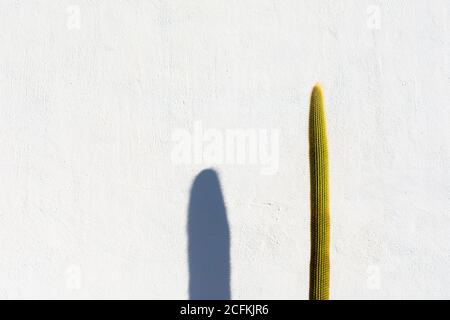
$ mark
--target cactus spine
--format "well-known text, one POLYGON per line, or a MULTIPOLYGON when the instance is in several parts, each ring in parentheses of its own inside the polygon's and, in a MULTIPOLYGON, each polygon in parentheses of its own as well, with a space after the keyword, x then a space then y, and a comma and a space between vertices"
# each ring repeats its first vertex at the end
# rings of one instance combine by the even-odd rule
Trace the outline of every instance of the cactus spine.
POLYGON ((330 276, 329 271, 330 264, 329 257, 329 244, 330 238, 329 231, 330 227, 329 208, 328 179, 328 152, 326 128, 326 122, 324 109, 323 96, 321 87, 317 84, 313 89, 310 102, 309 127, 309 147, 310 169, 311 233, 310 286, 310 292, 309 296, 311 300, 329 300, 329 280, 330 276))

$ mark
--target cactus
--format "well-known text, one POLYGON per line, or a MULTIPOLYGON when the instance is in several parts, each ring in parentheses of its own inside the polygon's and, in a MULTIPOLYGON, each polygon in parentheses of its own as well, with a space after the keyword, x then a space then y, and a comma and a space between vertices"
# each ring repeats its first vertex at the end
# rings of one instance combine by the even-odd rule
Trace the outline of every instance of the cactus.
POLYGON ((329 231, 330 227, 329 208, 328 179, 328 152, 326 128, 326 123, 323 100, 322 88, 317 84, 313 89, 310 103, 309 126, 309 147, 310 169, 311 233, 310 286, 310 291, 309 296, 310 300, 329 300, 329 269, 330 265, 329 256, 329 244, 330 238, 329 231))

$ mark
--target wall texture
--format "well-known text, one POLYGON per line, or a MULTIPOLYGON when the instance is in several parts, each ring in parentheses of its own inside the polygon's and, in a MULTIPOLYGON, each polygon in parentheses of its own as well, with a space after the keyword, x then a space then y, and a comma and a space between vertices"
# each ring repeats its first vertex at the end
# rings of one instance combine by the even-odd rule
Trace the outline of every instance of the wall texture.
POLYGON ((309 96, 312 86, 319 80, 325 91, 329 133, 331 200, 331 297, 335 299, 450 298, 450 25, 450 1, 444 0, 361 1, 251 0, 172 0, 32 1, 0 0, 0 298, 117 298, 184 299, 189 297, 188 211, 192 184, 202 169, 215 168, 220 184, 228 228, 214 227, 230 239, 216 242, 229 249, 229 292, 234 299, 306 299, 308 295, 309 231, 309 191, 307 129, 309 96), (255 138, 242 148, 248 155, 239 160, 227 135, 244 131, 255 138))

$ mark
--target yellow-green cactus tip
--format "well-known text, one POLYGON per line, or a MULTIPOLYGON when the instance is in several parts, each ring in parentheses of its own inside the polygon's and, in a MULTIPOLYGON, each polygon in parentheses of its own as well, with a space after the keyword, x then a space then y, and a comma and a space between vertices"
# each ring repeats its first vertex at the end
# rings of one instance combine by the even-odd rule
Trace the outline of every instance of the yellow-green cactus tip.
POLYGON ((321 83, 316 83, 314 87, 313 88, 312 94, 313 98, 314 96, 318 97, 317 96, 321 97, 323 96, 323 92, 322 87, 320 84, 321 83))

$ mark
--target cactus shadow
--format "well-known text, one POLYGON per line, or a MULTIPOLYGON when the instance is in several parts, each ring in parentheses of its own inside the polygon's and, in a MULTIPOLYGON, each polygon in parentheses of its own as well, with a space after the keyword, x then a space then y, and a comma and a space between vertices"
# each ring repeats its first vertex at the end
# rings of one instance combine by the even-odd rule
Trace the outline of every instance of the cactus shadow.
POLYGON ((187 232, 188 236, 189 282, 189 299, 194 300, 226 300, 231 299, 230 284, 230 235, 226 209, 222 193, 218 174, 213 169, 208 169, 200 172, 196 177, 191 187, 188 214, 187 232))

